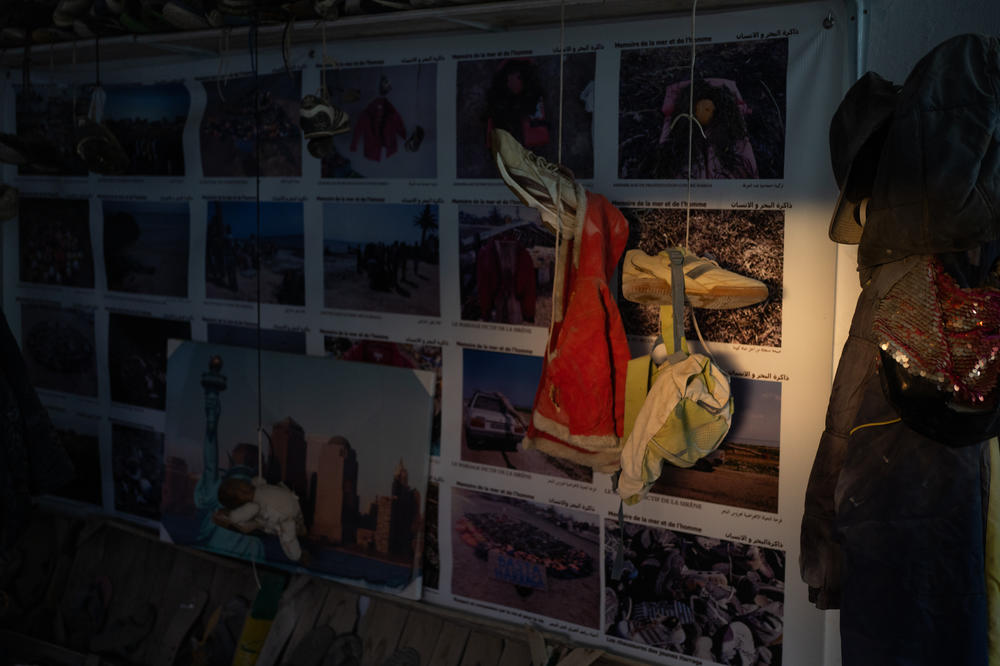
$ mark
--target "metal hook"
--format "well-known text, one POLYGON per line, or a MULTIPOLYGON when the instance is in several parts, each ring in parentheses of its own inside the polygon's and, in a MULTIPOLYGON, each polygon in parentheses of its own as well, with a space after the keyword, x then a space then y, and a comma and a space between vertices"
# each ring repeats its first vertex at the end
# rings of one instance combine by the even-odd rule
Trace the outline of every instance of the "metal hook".
POLYGON ((832 12, 833 11, 829 11, 827 15, 823 20, 822 24, 824 28, 828 30, 832 28, 835 24, 835 18, 832 12))

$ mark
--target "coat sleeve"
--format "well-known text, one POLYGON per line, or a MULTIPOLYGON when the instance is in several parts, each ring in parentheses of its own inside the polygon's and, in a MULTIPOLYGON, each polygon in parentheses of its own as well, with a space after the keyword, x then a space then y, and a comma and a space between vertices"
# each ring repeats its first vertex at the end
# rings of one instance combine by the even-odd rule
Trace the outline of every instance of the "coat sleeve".
MULTIPOLYGON (((800 535, 800 575, 809 588, 809 600, 821 609, 840 608, 843 554, 836 536, 836 491, 846 456, 850 431, 854 424, 867 380, 876 372, 877 357, 874 343, 852 332, 845 345, 832 387, 825 425, 809 477, 800 535)), ((857 328, 860 313, 856 311, 853 328, 857 328)), ((863 307, 859 300, 859 311, 863 307)))

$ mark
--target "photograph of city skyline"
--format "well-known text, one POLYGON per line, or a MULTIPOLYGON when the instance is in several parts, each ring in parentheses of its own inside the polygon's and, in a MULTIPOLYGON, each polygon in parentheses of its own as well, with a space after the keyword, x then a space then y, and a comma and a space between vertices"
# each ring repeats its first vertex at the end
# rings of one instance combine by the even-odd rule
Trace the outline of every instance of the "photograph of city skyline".
POLYGON ((430 372, 269 352, 262 354, 262 452, 257 451, 257 350, 185 341, 172 352, 168 361, 167 431, 165 436, 162 522, 172 542, 286 567, 303 566, 312 572, 405 594, 419 573, 423 528, 422 503, 427 487, 434 375, 430 372), (268 484, 282 484, 296 494, 303 521, 297 536, 303 557, 291 561, 275 533, 261 530, 246 533, 220 526, 220 486, 228 479, 252 480, 259 473, 268 484))

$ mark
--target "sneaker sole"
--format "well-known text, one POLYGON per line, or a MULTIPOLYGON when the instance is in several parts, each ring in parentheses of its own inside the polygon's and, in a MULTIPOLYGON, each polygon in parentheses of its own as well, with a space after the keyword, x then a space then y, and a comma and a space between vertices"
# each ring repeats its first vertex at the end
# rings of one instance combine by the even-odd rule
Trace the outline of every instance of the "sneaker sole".
MULTIPOLYGON (((692 291, 686 282, 685 287, 685 299, 694 307, 702 309, 735 309, 758 304, 768 297, 766 286, 762 288, 758 286, 748 287, 717 286, 707 290, 692 291)), ((672 287, 666 281, 654 278, 636 278, 622 281, 622 294, 629 301, 642 304, 670 304, 672 300, 672 287)))
POLYGON ((349 123, 330 130, 326 130, 317 132, 309 133, 303 135, 304 139, 309 140, 313 139, 330 137, 348 133, 350 129, 349 123))

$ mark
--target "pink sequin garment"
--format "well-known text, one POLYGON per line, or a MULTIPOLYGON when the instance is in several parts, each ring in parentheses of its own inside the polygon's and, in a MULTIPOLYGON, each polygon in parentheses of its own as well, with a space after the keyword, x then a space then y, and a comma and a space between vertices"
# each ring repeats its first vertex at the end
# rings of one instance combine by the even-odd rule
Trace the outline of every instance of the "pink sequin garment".
POLYGON ((995 389, 1000 371, 1000 289, 988 288, 961 289, 935 257, 929 255, 899 280, 888 292, 876 308, 873 330, 879 347, 890 355, 905 371, 937 384, 940 389, 951 393, 956 403, 977 408, 996 403, 995 389))

